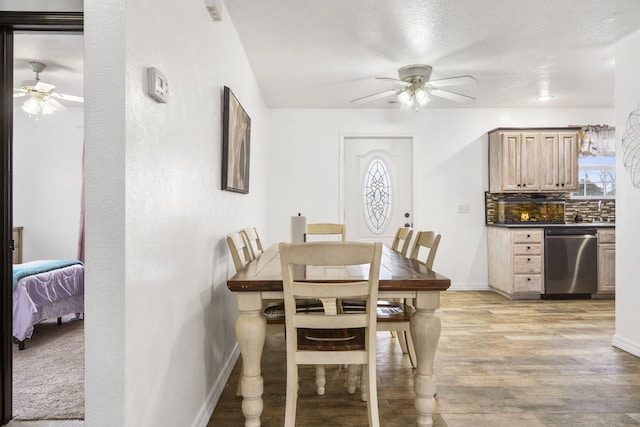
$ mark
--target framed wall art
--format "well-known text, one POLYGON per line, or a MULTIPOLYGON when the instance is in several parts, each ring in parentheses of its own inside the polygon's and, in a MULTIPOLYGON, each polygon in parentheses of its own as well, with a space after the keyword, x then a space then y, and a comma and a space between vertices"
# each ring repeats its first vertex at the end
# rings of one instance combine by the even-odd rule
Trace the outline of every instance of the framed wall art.
POLYGON ((222 190, 244 193, 249 193, 250 157, 250 142, 251 120, 250 118, 229 87, 224 86, 223 124, 222 190))

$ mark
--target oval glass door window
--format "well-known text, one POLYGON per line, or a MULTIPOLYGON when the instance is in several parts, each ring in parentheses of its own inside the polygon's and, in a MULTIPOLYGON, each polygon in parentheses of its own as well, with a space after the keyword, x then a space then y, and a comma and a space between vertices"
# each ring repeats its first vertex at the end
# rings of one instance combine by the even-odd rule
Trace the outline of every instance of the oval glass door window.
POLYGON ((365 216, 366 222, 371 232, 378 234, 383 233, 389 224, 391 208, 392 191, 389 170, 385 162, 380 158, 374 158, 365 171, 363 191, 363 209, 365 216))

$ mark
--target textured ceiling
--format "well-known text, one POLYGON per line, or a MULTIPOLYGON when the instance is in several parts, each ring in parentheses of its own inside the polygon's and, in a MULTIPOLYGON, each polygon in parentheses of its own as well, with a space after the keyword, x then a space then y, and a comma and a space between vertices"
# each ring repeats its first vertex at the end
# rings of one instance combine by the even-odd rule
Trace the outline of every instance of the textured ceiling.
MULTIPOLYGON (((261 0, 224 0, 226 9, 222 19, 231 19, 238 33, 267 104, 271 107, 314 108, 400 108, 386 98, 358 105, 352 104, 350 100, 399 87, 390 82, 377 80, 373 77, 397 77, 397 69, 405 65, 421 63, 433 66, 432 80, 470 74, 479 81, 474 85, 452 86, 445 89, 476 97, 472 104, 460 104, 433 96, 428 107, 610 107, 614 105, 614 76, 615 42, 640 28, 640 0, 261 0), (536 97, 546 90, 554 97, 543 105, 536 97)), ((44 34, 16 34, 14 57, 14 79, 15 83, 35 77, 27 65, 35 59, 48 65, 41 75, 42 81, 56 85, 59 92, 83 96, 83 37, 78 35, 44 34)))
MULTIPOLYGON (((351 104, 350 100, 397 87, 392 82, 376 80, 376 76, 397 78, 397 69, 405 65, 421 63, 433 66, 432 80, 469 74, 477 79, 477 84, 445 88, 477 98, 467 107, 539 107, 538 95, 546 91, 554 97, 543 105, 551 107, 610 107, 614 105, 614 74, 615 42, 640 28, 640 0, 282 0, 225 0, 227 11, 238 33, 268 106, 299 108, 362 108, 383 107, 398 108, 398 104, 388 104, 391 97, 360 105, 351 104)), ((456 107, 464 105, 433 96, 428 107, 456 107)))

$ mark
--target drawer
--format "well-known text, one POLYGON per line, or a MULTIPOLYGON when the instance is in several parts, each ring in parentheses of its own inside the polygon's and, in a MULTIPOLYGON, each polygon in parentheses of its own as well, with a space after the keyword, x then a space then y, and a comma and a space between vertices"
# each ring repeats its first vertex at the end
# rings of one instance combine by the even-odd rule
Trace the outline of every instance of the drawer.
POLYGON ((534 273, 541 274, 542 272, 542 255, 533 255, 529 256, 525 255, 518 255, 514 257, 514 274, 521 274, 534 273))
POLYGON ((543 283, 541 274, 533 274, 529 275, 514 275, 513 282, 513 289, 514 293, 518 292, 525 293, 543 293, 543 283))
POLYGON ((543 229, 528 229, 526 230, 517 230, 513 231, 513 243, 542 243, 543 239, 543 229))
POLYGON ((599 229, 598 232, 598 243, 615 243, 615 230, 607 230, 599 229))
POLYGON ((529 255, 527 254, 540 255, 541 253, 542 245, 538 243, 533 243, 529 244, 513 244, 513 251, 514 255, 529 255))

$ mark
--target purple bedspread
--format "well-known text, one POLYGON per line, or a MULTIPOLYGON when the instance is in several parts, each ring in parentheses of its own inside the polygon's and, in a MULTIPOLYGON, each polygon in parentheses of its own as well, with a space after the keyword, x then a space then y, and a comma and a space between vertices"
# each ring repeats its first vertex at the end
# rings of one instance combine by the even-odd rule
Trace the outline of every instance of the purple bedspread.
POLYGON ((33 325, 47 319, 51 319, 74 313, 84 313, 84 265, 77 264, 21 278, 18 282, 13 292, 13 336, 19 340, 30 338, 33 332, 33 325))

